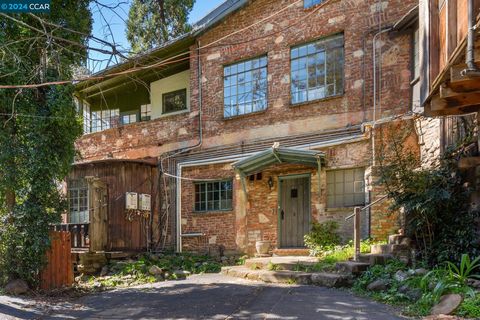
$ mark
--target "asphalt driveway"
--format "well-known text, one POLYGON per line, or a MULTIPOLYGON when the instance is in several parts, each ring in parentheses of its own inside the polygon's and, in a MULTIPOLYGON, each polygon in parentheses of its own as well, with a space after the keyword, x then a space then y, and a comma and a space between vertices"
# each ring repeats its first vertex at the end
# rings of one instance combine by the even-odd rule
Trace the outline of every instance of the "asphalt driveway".
POLYGON ((73 301, 60 301, 52 305, 47 305, 25 300, 0 296, 0 319, 143 319, 147 320, 156 319, 321 319, 364 320, 387 320, 402 319, 389 307, 362 298, 356 297, 345 291, 312 286, 266 284, 233 278, 217 274, 192 276, 182 281, 172 281, 107 292, 83 297, 73 301))

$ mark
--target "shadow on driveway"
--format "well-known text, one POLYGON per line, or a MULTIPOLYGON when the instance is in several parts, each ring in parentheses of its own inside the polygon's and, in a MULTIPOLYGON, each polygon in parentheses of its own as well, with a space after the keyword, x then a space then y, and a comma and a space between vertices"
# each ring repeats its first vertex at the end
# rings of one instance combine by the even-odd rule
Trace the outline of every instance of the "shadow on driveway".
POLYGON ((345 291, 311 286, 298 286, 266 284, 216 275, 195 275, 184 281, 174 281, 107 292, 78 299, 71 304, 57 305, 46 315, 39 319, 308 319, 387 320, 401 319, 388 307, 362 298, 356 297, 345 291))

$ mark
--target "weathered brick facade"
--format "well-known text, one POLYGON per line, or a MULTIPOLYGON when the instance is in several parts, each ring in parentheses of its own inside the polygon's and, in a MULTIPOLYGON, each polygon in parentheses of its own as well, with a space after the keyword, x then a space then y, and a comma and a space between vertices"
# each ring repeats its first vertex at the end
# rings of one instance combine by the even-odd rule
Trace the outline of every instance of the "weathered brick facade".
MULTIPOLYGON (((76 143, 83 161, 106 158, 135 158, 158 157, 167 152, 196 145, 199 141, 199 117, 201 113, 203 126, 202 145, 194 149, 196 153, 246 144, 261 140, 299 136, 350 128, 373 120, 373 39, 380 27, 390 26, 416 4, 415 0, 332 0, 305 10, 302 1, 290 0, 254 0, 199 36, 196 45, 190 47, 190 112, 131 125, 85 136, 76 143), (344 34, 344 94, 295 106, 290 103, 290 47, 340 33, 344 34), (223 67, 234 62, 263 55, 268 56, 268 105, 265 111, 227 119, 223 118, 223 67), (279 13, 269 18, 275 11, 279 13)), ((219 164, 201 164, 184 168, 181 176, 192 179, 218 179, 230 177, 234 182, 233 211, 194 213, 194 188, 192 180, 181 181, 181 217, 175 217, 172 210, 171 223, 178 219, 182 233, 205 233, 204 237, 180 237, 184 250, 199 250, 221 245, 226 251, 241 251, 253 253, 256 240, 269 240, 275 245, 277 241, 278 176, 300 173, 311 173, 311 213, 313 221, 335 220, 339 222, 342 236, 346 239, 352 234, 353 221, 345 222, 345 217, 353 213, 353 208, 326 208, 326 170, 359 167, 365 168, 366 191, 366 204, 382 192, 371 185, 372 148, 369 133, 365 134, 358 142, 330 142, 330 147, 317 147, 326 153, 326 166, 320 174, 321 188, 319 193, 317 169, 288 164, 276 165, 262 171, 263 180, 247 182, 248 201, 244 201, 240 182, 229 161, 219 164), (271 176, 275 185, 271 189, 267 183, 271 176)), ((376 37, 377 86, 376 119, 407 113, 410 109, 410 68, 411 38, 409 34, 392 34, 386 32, 376 37)), ((365 236, 370 233, 380 238, 397 228, 394 219, 384 218, 386 207, 373 207, 370 217, 364 212, 362 229, 365 236), (376 226, 369 228, 369 220, 376 226)))

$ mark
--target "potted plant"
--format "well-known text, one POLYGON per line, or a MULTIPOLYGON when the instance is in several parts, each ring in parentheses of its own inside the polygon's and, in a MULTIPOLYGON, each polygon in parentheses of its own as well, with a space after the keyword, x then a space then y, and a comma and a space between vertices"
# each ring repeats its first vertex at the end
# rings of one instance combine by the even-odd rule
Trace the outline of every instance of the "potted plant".
POLYGON ((271 244, 270 241, 260 240, 262 241, 256 241, 256 249, 257 253, 263 255, 268 254, 270 247, 271 244))

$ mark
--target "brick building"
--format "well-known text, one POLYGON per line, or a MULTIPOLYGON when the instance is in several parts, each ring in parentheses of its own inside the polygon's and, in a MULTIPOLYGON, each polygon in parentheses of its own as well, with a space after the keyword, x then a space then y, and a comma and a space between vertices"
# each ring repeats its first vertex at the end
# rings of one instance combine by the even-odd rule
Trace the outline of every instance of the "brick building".
MULTIPOLYGON (((108 196, 106 217, 102 220, 107 229, 106 250, 138 249, 142 246, 157 249, 173 247, 177 250, 215 250, 254 253, 256 240, 270 241, 273 249, 303 248, 303 237, 314 221, 337 220, 343 239, 352 238, 353 221, 344 219, 353 213, 353 207, 367 205, 382 196, 382 188, 376 185, 376 132, 387 130, 392 120, 409 127, 414 122, 407 117, 411 113, 414 36, 412 32, 391 29, 416 5, 414 0, 253 0, 228 0, 196 24, 191 32, 148 53, 97 74, 102 79, 88 80, 77 85, 78 109, 84 114, 85 134, 76 144, 79 153, 68 184, 78 186, 83 177, 93 176, 105 182, 108 196), (150 215, 125 207, 125 192, 147 193, 152 196, 150 215)), ((362 233, 364 237, 384 238, 398 228, 397 217, 389 214, 387 203, 381 202, 362 212, 362 233)), ((97 204, 86 196, 89 187, 87 182, 83 190, 69 191, 71 207, 69 218, 73 222, 91 224, 91 216, 81 214, 97 204)))

